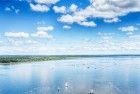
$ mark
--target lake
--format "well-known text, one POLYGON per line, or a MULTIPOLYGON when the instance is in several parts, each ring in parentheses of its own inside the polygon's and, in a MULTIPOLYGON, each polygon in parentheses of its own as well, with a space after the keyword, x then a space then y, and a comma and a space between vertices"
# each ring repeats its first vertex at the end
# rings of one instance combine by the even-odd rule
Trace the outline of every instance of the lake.
POLYGON ((140 57, 95 57, 91 58, 85 58, 69 60, 60 60, 54 61, 38 62, 30 63, 14 64, 0 65, 0 94, 140 94, 140 57))

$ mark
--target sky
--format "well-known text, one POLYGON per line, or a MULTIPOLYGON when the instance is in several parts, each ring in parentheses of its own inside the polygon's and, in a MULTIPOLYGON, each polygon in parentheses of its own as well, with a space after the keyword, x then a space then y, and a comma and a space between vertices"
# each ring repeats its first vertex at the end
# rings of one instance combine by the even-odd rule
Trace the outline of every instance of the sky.
POLYGON ((140 0, 0 0, 0 55, 80 55, 88 55, 109 54, 140 54, 140 0))

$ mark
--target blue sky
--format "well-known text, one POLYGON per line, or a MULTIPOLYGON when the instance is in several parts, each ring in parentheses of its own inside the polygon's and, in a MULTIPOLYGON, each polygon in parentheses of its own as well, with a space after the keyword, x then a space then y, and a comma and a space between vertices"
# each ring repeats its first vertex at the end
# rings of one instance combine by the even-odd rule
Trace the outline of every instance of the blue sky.
POLYGON ((140 0, 68 0, 10 0, 1 0, 0 3, 0 55, 9 54, 31 54, 36 55, 40 54, 44 55, 61 54, 140 54, 140 30, 139 32, 140 26, 140 0))

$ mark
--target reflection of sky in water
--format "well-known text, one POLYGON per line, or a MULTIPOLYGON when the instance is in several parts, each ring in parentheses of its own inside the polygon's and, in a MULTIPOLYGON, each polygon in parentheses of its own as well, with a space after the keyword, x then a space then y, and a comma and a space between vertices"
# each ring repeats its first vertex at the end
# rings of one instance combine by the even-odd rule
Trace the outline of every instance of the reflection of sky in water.
POLYGON ((139 94, 140 90, 140 59, 138 58, 91 58, 89 59, 65 60, 59 61, 51 61, 44 63, 45 62, 39 63, 30 63, 14 65, 0 65, 0 94, 88 94, 92 89, 94 92, 94 94, 139 94))

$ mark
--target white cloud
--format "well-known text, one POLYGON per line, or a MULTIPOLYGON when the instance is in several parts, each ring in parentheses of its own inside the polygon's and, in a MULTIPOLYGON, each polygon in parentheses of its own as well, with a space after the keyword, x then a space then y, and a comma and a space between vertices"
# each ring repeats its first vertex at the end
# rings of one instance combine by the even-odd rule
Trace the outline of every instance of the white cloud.
POLYGON ((71 26, 65 25, 62 27, 65 29, 71 29, 71 26))
POLYGON ((105 19, 106 22, 118 22, 118 17, 124 16, 130 13, 135 12, 140 12, 140 2, 137 1, 139 0, 90 0, 91 4, 86 7, 86 8, 78 10, 71 14, 72 13, 70 13, 63 15, 59 18, 58 17, 58 21, 65 23, 78 23, 78 24, 83 21, 83 20, 88 22, 88 19, 101 18, 105 19))
POLYGON ((35 41, 31 40, 24 40, 24 42, 22 42, 19 40, 14 41, 16 40, 11 41, 12 43, 13 41, 14 45, 6 46, 0 46, 0 52, 6 54, 4 53, 14 54, 12 53, 21 54, 126 54, 139 53, 140 51, 140 37, 139 35, 135 35, 125 38, 127 39, 121 40, 116 40, 112 34, 108 33, 104 33, 100 32, 98 38, 98 40, 93 39, 95 38, 85 39, 86 40, 81 39, 81 41, 77 40, 68 43, 63 41, 64 42, 56 41, 59 43, 53 42, 49 43, 49 41, 46 45, 44 42, 35 41))
POLYGON ((28 44, 37 44, 37 41, 32 40, 31 40, 24 41, 28 44))
POLYGON ((28 38, 29 36, 29 34, 25 32, 5 32, 5 34, 3 34, 7 37, 14 38, 28 38))
POLYGON ((21 11, 13 6, 9 6, 11 7, 7 7, 6 6, 5 11, 14 12, 17 14, 21 11))
POLYGON ((59 19, 57 20, 62 22, 71 24, 77 22, 75 23, 79 23, 83 21, 87 21, 86 20, 83 16, 73 16, 69 14, 65 14, 67 15, 63 15, 62 17, 58 18, 59 19))
POLYGON ((14 11, 15 7, 16 6, 11 6, 11 10, 12 8, 14 11))
POLYGON ((104 19, 104 22, 109 23, 119 22, 122 21, 118 18, 113 18, 111 19, 104 19))
POLYGON ((126 1, 122 0, 99 0, 101 1, 95 0, 90 0, 93 2, 90 4, 93 4, 89 6, 85 9, 79 12, 83 12, 84 11, 88 13, 88 14, 85 15, 90 16, 97 17, 108 18, 114 18, 119 16, 123 16, 126 15, 131 12, 136 12, 140 11, 140 2, 139 2, 136 0, 124 0, 126 1))
POLYGON ((7 8, 6 6, 5 11, 11 11, 11 10, 8 6, 7 8))
POLYGON ((15 13, 18 14, 20 10, 19 9, 15 9, 15 13))
POLYGON ((95 22, 91 21, 90 22, 84 21, 79 23, 79 24, 83 26, 90 27, 96 27, 96 26, 95 22))
POLYGON ((73 3, 70 7, 70 11, 73 12, 77 11, 78 6, 74 4, 73 3))
POLYGON ((140 41, 140 35, 139 34, 137 35, 131 35, 130 34, 129 39, 137 41, 140 41))
POLYGON ((30 2, 30 6, 33 11, 44 12, 48 12, 49 11, 49 7, 46 5, 37 4, 35 5, 31 3, 30 2))
POLYGON ((60 0, 33 0, 36 2, 42 4, 54 4, 58 2, 60 0))
POLYGON ((120 27, 119 30, 126 32, 133 32, 139 29, 133 26, 127 26, 125 27, 120 27))
POLYGON ((58 21, 64 22, 69 24, 78 23, 80 25, 88 27, 96 27, 96 26, 95 22, 91 21, 87 21, 83 16, 72 16, 68 14, 63 16, 59 18, 58 17, 58 21))
POLYGON ((29 2, 30 6, 33 11, 42 12, 48 12, 50 10, 50 6, 53 4, 57 3, 59 0, 32 0, 37 4, 33 4, 32 1, 29 2))
POLYGON ((49 26, 47 27, 37 27, 37 30, 40 31, 51 31, 55 28, 53 26, 49 26))
POLYGON ((48 39, 52 38, 52 35, 49 35, 48 32, 42 31, 37 31, 37 32, 31 35, 31 36, 41 38, 48 38, 48 39))
POLYGON ((50 35, 48 31, 51 31, 55 28, 53 26, 50 26, 46 27, 37 27, 37 32, 30 35, 33 37, 44 38, 52 39, 53 37, 54 36, 50 35))
POLYGON ((66 13, 66 7, 65 6, 57 7, 59 6, 54 6, 53 9, 56 13, 66 13))
POLYGON ((54 6, 53 9, 55 12, 56 13, 64 13, 73 12, 77 11, 78 6, 74 4, 73 4, 68 8, 70 9, 66 9, 66 7, 65 6, 57 7, 59 6, 54 6))
POLYGON ((19 0, 21 2, 25 0, 19 0))

